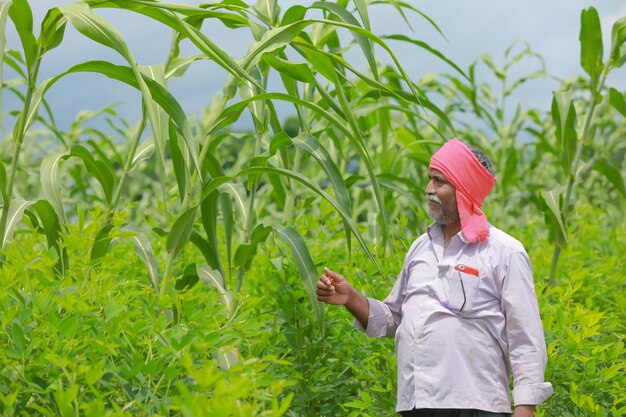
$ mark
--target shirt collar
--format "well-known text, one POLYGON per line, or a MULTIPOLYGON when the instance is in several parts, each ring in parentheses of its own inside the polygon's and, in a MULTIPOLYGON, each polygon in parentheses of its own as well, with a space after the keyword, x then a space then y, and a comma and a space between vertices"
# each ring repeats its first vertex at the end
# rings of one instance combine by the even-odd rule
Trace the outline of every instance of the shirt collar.
MULTIPOLYGON (((427 233, 431 241, 432 241, 437 238, 442 237, 443 233, 443 228, 441 224, 437 222, 433 222, 432 224, 427 227, 427 233)), ((455 236, 458 236, 461 241, 465 243, 469 243, 469 242, 465 237, 462 232, 463 231, 459 231, 455 236)))

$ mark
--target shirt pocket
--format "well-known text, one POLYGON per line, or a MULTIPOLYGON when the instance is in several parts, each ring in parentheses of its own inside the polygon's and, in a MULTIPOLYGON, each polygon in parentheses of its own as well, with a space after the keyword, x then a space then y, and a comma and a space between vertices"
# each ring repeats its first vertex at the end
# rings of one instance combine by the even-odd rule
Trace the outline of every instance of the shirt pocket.
POLYGON ((440 274, 434 285, 434 293, 442 305, 449 310, 456 313, 461 314, 472 309, 479 288, 480 278, 477 270, 470 266, 461 264, 454 265, 443 268, 440 267, 440 274))

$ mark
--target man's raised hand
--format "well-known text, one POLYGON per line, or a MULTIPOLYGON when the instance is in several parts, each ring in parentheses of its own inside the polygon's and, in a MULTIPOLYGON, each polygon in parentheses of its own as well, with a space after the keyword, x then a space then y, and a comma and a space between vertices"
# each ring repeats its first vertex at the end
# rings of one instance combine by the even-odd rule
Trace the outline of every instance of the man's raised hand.
POLYGON ((316 286, 317 287, 316 292, 318 300, 328 304, 341 305, 345 305, 348 301, 352 288, 346 279, 341 275, 324 267, 324 274, 320 276, 316 286))

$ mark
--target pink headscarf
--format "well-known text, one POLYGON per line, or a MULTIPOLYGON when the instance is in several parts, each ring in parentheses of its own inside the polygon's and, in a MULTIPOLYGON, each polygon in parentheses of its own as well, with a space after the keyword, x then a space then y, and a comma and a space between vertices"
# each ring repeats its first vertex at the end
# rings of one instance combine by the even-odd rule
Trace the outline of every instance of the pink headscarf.
POLYGON ((496 183, 496 178, 484 168, 470 149, 457 139, 452 139, 444 144, 431 158, 430 169, 439 170, 456 189, 455 195, 463 234, 469 242, 486 241, 489 235, 488 223, 486 217, 480 208, 486 197, 496 183))

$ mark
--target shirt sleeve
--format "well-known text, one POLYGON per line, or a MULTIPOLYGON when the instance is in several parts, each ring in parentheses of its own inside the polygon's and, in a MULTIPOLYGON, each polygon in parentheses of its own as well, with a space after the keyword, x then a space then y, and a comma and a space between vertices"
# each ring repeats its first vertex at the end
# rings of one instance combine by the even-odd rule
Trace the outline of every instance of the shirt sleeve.
POLYGON ((532 269, 530 261, 525 251, 517 251, 512 253, 506 266, 502 289, 501 305, 506 321, 506 330, 509 358, 513 375, 513 399, 515 405, 538 405, 547 399, 553 392, 552 384, 543 380, 547 361, 546 347, 532 275, 532 269))
POLYGON ((368 322, 366 329, 356 318, 354 321, 354 327, 359 330, 365 333, 368 337, 372 338, 385 336, 394 338, 396 330, 400 323, 402 316, 402 304, 404 299, 405 277, 404 267, 390 293, 382 302, 373 298, 367 297, 369 308, 368 322))

